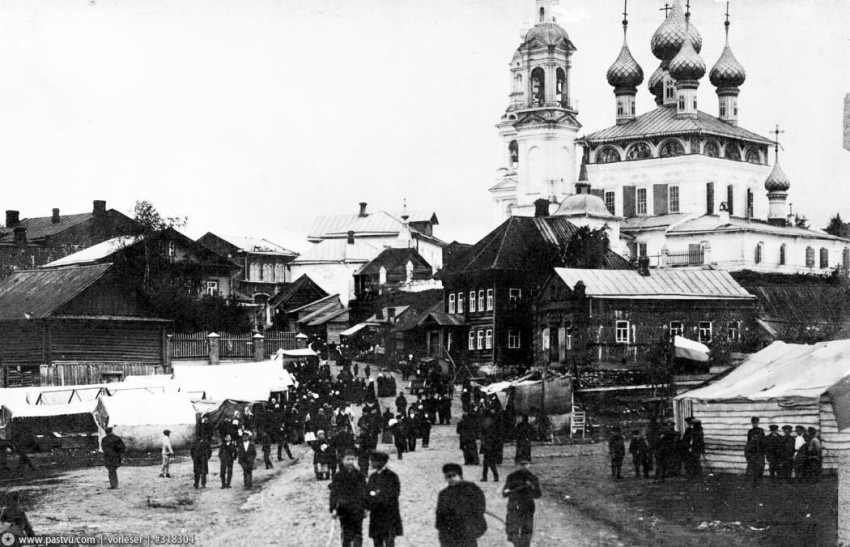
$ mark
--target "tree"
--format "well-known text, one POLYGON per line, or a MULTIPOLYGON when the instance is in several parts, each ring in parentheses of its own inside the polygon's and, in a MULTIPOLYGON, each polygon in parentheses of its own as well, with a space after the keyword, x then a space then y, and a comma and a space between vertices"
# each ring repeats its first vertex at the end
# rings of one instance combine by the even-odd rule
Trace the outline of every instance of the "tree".
POLYGON ((609 249, 609 240, 606 228, 591 229, 587 226, 581 226, 567 244, 563 253, 563 262, 566 267, 584 269, 597 269, 603 266, 606 254, 609 249))
POLYGON ((795 215, 795 219, 794 223, 796 228, 807 229, 809 228, 809 222, 806 216, 797 214, 799 215, 795 215))
POLYGON ((850 237, 850 224, 843 222, 843 221, 838 212, 836 215, 830 219, 828 226, 823 230, 831 235, 841 237, 850 237))

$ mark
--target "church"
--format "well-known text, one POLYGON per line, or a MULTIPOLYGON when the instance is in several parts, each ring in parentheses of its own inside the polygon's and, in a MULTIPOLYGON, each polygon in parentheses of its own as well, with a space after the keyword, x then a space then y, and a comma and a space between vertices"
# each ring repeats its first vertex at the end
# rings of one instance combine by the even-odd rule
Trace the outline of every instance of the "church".
POLYGON ((582 129, 570 90, 570 68, 577 49, 556 17, 559 0, 536 0, 536 24, 526 33, 510 64, 512 86, 507 109, 497 125, 503 141, 505 164, 495 185, 490 188, 497 222, 513 216, 532 216, 537 200, 548 200, 550 215, 567 217, 573 224, 608 228, 612 249, 631 260, 646 257, 653 268, 678 267, 804 273, 850 270, 850 240, 797 226, 787 201, 792 183, 779 165, 779 127, 773 140, 739 126, 738 96, 746 80, 746 70, 732 52, 728 12, 725 24, 725 48, 710 70, 700 55, 703 39, 688 8, 675 0, 650 40, 651 51, 660 63, 646 82, 657 106, 649 112, 636 113, 636 95, 646 76, 628 48, 628 18, 624 15, 622 48, 605 75, 613 90, 614 126, 579 135, 582 129), (716 115, 700 110, 696 93, 706 74, 717 95, 716 115))

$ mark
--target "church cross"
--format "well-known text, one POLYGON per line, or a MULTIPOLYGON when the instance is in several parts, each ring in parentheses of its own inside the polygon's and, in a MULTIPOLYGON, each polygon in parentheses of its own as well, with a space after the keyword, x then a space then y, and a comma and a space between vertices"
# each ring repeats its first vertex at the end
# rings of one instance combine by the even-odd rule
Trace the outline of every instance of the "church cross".
POLYGON ((672 9, 669 3, 665 3, 664 8, 660 8, 659 12, 660 11, 664 11, 665 13, 665 18, 669 15, 669 11, 672 9))
POLYGON ((775 127, 775 129, 769 132, 775 136, 774 144, 777 157, 778 159, 778 154, 780 147, 779 136, 785 132, 784 130, 780 130, 778 123, 775 127))

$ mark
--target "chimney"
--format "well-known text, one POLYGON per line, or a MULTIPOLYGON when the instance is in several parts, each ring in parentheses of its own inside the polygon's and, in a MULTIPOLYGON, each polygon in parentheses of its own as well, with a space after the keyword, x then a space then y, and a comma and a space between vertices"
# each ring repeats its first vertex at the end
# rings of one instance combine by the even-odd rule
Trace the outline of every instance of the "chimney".
POLYGON ((59 224, 61 219, 60 214, 60 209, 58 208, 53 208, 52 211, 52 223, 55 224, 59 224))
POLYGON ((638 260, 638 271, 641 276, 650 276, 649 257, 645 256, 641 256, 638 260))
POLYGON ((13 228, 19 223, 20 219, 19 215, 19 211, 7 210, 6 213, 6 228, 13 228))
POLYGON ((93 213, 95 217, 101 217, 106 215, 106 201, 100 200, 93 200, 93 213))
POLYGON ((347 243, 352 246, 355 242, 355 232, 353 231, 348 231, 347 238, 347 243))
POLYGON ((549 213, 550 201, 545 199, 540 198, 534 202, 535 210, 535 217, 548 217, 549 213))
POLYGON ((20 245, 25 245, 27 241, 26 227, 14 227, 14 240, 15 244, 20 245))
POLYGON ((396 309, 393 307, 389 307, 391 308, 387 308, 387 317, 390 321, 394 319, 396 314, 396 309))
POLYGON ((360 208, 359 213, 359 217, 366 217, 368 216, 367 209, 367 203, 365 202, 360 202, 359 205, 360 208))

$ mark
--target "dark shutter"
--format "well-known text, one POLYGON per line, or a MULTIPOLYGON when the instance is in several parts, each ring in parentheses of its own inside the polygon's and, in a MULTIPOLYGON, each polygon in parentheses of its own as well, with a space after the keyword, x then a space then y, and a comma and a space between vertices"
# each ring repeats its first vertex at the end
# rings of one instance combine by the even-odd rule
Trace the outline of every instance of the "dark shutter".
POLYGON ((632 217, 636 216, 636 186, 623 186, 623 217, 632 217))
POLYGON ((714 214, 714 182, 709 182, 706 186, 706 214, 714 214))
POLYGON ((654 207, 653 212, 656 215, 664 215, 668 214, 668 184, 655 184, 653 187, 653 203, 654 207))
POLYGON ((734 185, 727 185, 727 210, 731 216, 735 215, 734 214, 734 185))
POLYGON ((590 189, 590 194, 598 197, 604 201, 604 190, 598 189, 590 189))

